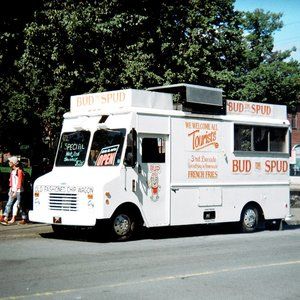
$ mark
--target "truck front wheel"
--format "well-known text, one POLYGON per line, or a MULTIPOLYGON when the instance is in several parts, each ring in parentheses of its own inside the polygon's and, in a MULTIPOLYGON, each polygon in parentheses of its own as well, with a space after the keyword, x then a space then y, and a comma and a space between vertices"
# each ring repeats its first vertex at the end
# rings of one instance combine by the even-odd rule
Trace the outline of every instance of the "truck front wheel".
POLYGON ((136 234, 138 227, 138 219, 135 214, 134 214, 130 212, 118 212, 112 217, 111 224, 112 228, 113 238, 118 241, 125 241, 130 239, 136 234))

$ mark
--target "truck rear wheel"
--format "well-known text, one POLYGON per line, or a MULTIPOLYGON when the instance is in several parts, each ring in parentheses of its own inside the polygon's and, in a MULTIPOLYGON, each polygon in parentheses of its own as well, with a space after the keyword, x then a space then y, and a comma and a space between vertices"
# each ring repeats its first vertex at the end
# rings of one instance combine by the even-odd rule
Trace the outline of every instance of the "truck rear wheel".
POLYGON ((118 241, 126 241, 130 239, 137 233, 139 225, 138 218, 133 212, 127 211, 120 211, 116 213, 115 213, 111 220, 111 222, 113 238, 118 241))
POLYGON ((255 232, 258 226, 259 216, 257 208, 251 205, 252 206, 246 206, 243 210, 241 216, 241 228, 242 232, 246 233, 255 232))

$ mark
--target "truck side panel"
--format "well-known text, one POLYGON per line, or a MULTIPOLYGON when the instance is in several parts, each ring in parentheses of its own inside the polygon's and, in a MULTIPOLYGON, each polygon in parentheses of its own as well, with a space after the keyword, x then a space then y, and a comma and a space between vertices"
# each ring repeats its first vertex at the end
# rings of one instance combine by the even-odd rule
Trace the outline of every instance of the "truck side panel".
POLYGON ((243 207, 250 202, 255 203, 262 208, 265 219, 276 219, 285 218, 288 213, 289 206, 288 199, 288 181, 287 154, 283 153, 256 152, 250 151, 246 152, 234 151, 234 123, 216 120, 189 118, 172 118, 171 141, 171 225, 202 223, 239 221, 243 207))

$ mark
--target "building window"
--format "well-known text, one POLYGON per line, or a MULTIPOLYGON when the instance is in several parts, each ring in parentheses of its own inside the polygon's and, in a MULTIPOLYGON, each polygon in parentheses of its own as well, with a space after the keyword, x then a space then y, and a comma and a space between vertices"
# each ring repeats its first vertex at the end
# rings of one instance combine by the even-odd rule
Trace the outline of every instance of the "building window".
POLYGON ((297 122, 298 121, 297 114, 293 115, 292 116, 291 123, 292 129, 298 129, 297 122))

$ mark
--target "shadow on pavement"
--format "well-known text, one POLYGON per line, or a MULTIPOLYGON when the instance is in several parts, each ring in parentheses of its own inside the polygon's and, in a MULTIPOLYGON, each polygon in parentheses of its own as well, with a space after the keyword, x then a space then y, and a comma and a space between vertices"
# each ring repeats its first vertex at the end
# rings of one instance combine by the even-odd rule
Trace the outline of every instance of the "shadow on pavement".
MULTIPOLYGON (((177 238, 204 236, 220 235, 229 234, 239 234, 241 233, 237 224, 233 223, 226 223, 224 224, 196 225, 174 226, 170 227, 150 228, 152 229, 143 228, 136 237, 130 240, 140 240, 153 239, 153 240, 177 238)), ((51 239, 69 240, 78 241, 95 242, 108 243, 113 241, 109 235, 97 231, 93 228, 76 228, 74 229, 70 229, 63 232, 58 233, 54 232, 40 233, 40 236, 44 238, 51 239)), ((300 225, 289 225, 284 223, 281 230, 292 230, 299 229, 300 225)), ((270 231, 269 229, 265 229, 265 227, 261 227, 256 231, 270 231)))

